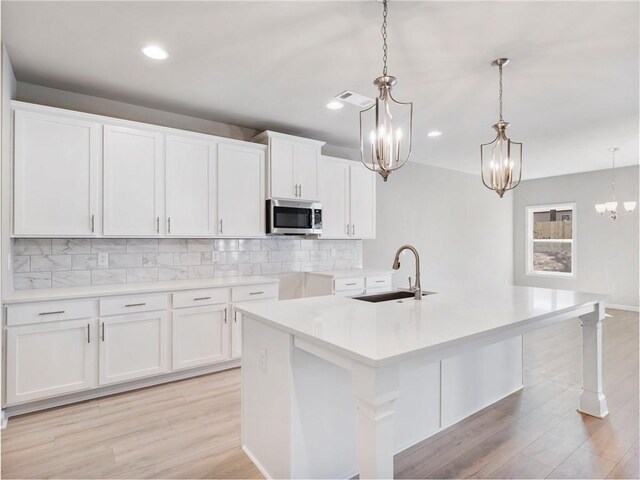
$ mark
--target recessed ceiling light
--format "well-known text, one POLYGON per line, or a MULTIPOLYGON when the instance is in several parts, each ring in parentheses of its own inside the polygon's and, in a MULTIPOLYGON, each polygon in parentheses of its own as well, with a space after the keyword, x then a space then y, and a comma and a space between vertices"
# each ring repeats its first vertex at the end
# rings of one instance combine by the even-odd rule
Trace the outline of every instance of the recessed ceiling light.
POLYGON ((427 136, 428 135, 430 137, 438 137, 442 135, 442 132, 435 130, 428 132, 427 136))
POLYGON ((326 107, 332 110, 337 110, 343 108, 343 103, 339 101, 335 100, 332 100, 334 101, 330 101, 326 106, 328 106, 326 107))
POLYGON ((142 51, 147 57, 158 60, 163 60, 169 57, 169 55, 163 48, 156 46, 150 45, 143 48, 142 47, 142 51))

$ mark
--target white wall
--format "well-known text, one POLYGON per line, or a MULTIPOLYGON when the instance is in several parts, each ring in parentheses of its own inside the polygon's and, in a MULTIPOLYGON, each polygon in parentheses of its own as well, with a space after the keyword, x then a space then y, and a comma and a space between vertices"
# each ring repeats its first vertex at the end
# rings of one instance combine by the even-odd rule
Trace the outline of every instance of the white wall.
MULTIPOLYGON (((594 204, 611 200, 611 170, 591 172, 525 181, 514 191, 514 282, 518 285, 536 286, 610 294, 610 304, 637 307, 639 303, 639 220, 638 209, 631 214, 620 214, 615 222, 606 215, 601 216, 595 212, 594 204), (577 203, 576 278, 555 278, 526 276, 526 206, 570 202, 577 203)), ((619 201, 638 201, 639 167, 616 168, 616 196, 619 201)))
MULTIPOLYGON (((511 284, 513 276, 512 269, 512 197, 510 193, 501 199, 482 185, 480 177, 445 169, 414 163, 409 163, 401 169, 393 173, 385 184, 380 178, 377 185, 377 239, 363 241, 363 267, 390 268, 396 251, 403 244, 412 244, 418 249, 421 258, 422 287, 436 289, 444 287, 462 285, 511 284)), ((399 286, 407 287, 409 275, 414 276, 414 262, 407 252, 401 259, 401 269, 395 276, 399 286)))

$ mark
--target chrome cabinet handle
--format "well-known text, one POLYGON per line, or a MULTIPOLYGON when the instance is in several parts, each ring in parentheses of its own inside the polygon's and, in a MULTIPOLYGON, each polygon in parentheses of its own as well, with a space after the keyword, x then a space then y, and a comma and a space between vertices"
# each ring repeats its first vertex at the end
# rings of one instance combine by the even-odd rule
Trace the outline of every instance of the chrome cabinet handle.
POLYGON ((168 232, 170 235, 171 231, 171 218, 169 217, 167 218, 168 228, 168 232))
POLYGON ((91 342, 90 335, 90 325, 88 322, 87 327, 87 341, 90 345, 91 342))
POLYGON ((294 187, 294 196, 297 197, 298 195, 298 184, 295 184, 294 187))
POLYGON ((227 321, 227 309, 225 306, 224 313, 224 322, 226 325, 227 321))
POLYGON ((156 232, 159 233, 159 227, 160 219, 158 216, 156 219, 156 232))
POLYGON ((351 227, 351 235, 354 236, 355 234, 355 224, 352 224, 351 227))
POLYGON ((223 234, 223 221, 221 218, 219 221, 219 233, 222 234, 223 234))
POLYGON ((211 296, 207 296, 205 297, 198 297, 194 298, 194 301, 198 301, 211 299, 211 296))
POLYGON ((355 283, 346 283, 347 286, 354 286, 358 284, 354 282, 355 283))
POLYGON ((105 340, 105 325, 103 322, 101 325, 101 339, 103 343, 105 340))
POLYGON ((266 292, 262 291, 258 291, 256 292, 250 292, 249 295, 256 295, 263 294, 266 292))
POLYGON ((385 280, 376 280, 375 283, 384 283, 387 281, 385 280))
POLYGON ((348 223, 346 226, 346 234, 349 235, 350 235, 350 227, 348 223))
POLYGON ((63 311, 59 311, 41 312, 40 311, 39 316, 44 316, 48 315, 61 314, 65 313, 64 309, 63 311))
POLYGON ((237 323, 237 312, 238 311, 234 310, 234 323, 237 323))
POLYGON ((302 184, 300 184, 299 187, 299 197, 302 197, 302 184))
POLYGON ((95 231, 95 216, 93 213, 91 216, 91 232, 94 233, 95 231))
POLYGON ((129 304, 125 304, 125 307, 130 307, 145 306, 146 304, 146 302, 142 302, 144 303, 137 303, 129 304))

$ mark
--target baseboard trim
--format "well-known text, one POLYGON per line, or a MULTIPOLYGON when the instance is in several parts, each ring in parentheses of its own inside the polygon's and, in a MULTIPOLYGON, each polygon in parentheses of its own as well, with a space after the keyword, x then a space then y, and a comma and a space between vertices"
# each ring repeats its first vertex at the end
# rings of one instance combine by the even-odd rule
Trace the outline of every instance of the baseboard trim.
POLYGON ((5 423, 10 417, 84 401, 134 390, 185 379, 239 367, 241 363, 240 358, 220 363, 176 371, 161 375, 139 379, 118 384, 110 385, 56 397, 4 407, 0 421, 5 423))
POLYGON ((266 479, 270 479, 274 478, 269 473, 264 467, 256 458, 250 450, 246 445, 242 444, 242 448, 244 452, 249 458, 256 467, 265 478, 266 479))
POLYGON ((605 303, 605 308, 608 308, 622 310, 636 312, 640 312, 640 307, 636 306, 627 305, 615 304, 605 303))

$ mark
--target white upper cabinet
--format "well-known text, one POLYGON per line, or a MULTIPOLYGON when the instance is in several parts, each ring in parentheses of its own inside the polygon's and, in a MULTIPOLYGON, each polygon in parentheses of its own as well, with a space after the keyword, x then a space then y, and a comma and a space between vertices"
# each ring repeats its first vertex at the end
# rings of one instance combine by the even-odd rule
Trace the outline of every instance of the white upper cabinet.
POLYGON ((351 234, 352 238, 371 239, 375 238, 376 232, 376 174, 365 167, 360 163, 351 162, 350 169, 350 200, 351 234))
POLYGON ((105 125, 104 130, 104 236, 157 236, 161 233, 164 221, 162 210, 163 188, 162 167, 163 153, 163 134, 151 130, 105 125))
POLYGON ((217 190, 217 218, 218 222, 216 235, 222 237, 260 237, 265 235, 265 194, 264 183, 265 161, 265 147, 258 145, 241 145, 220 143, 218 147, 217 190))
POLYGON ((299 200, 319 200, 318 164, 324 142, 268 131, 266 131, 252 139, 256 142, 268 145, 268 160, 269 198, 278 198, 299 200))
POLYGON ((215 216, 214 199, 216 144, 210 140, 176 136, 167 136, 166 141, 166 218, 165 227, 167 236, 194 237, 214 236, 215 232, 215 216))
POLYGON ((323 207, 323 238, 340 238, 371 239, 376 237, 376 193, 375 174, 358 162, 344 160, 325 156, 321 158, 320 171, 321 200, 323 207))
POLYGON ((14 210, 13 235, 18 236, 95 236, 99 224, 99 179, 101 148, 101 124, 70 116, 15 110, 14 210))
POLYGON ((328 157, 323 157, 320 164, 320 197, 322 201, 322 238, 350 238, 351 228, 349 214, 349 166, 348 162, 341 160, 335 160, 328 157))

